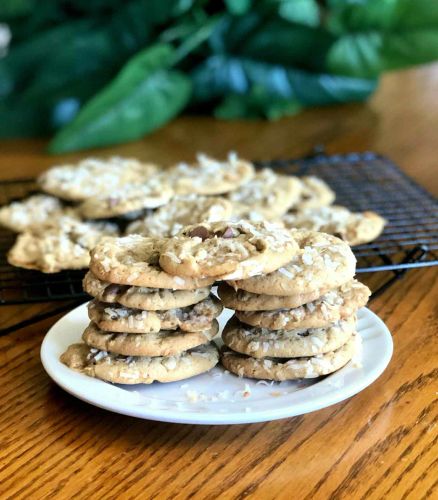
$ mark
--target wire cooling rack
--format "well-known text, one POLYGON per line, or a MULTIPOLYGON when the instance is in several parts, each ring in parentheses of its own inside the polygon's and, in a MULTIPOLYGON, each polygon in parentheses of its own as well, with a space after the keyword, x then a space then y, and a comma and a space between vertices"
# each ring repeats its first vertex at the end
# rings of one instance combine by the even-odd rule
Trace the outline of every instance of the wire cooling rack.
MULTIPOLYGON (((322 153, 316 153, 311 156, 299 159, 256 162, 258 167, 271 167, 283 172, 298 175, 315 175, 324 179, 336 191, 336 202, 355 211, 374 210, 388 220, 388 224, 380 238, 371 243, 355 247, 354 251, 358 260, 357 273, 384 271, 390 276, 373 291, 374 296, 385 289, 409 269, 438 264, 438 205, 434 198, 405 174, 388 159, 374 153, 358 153, 328 156, 322 153)), ((6 254, 13 243, 15 235, 0 227, 0 304, 17 304, 69 300, 85 300, 87 296, 82 290, 81 281, 85 272, 79 271, 66 271, 50 275, 12 267, 7 263, 6 254)), ((0 182, 0 205, 25 196, 37 190, 32 178, 0 182)))

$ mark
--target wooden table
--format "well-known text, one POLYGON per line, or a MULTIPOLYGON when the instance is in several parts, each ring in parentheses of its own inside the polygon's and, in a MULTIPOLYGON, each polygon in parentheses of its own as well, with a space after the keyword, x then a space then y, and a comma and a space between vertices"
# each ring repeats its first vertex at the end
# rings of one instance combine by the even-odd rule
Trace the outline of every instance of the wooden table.
MULTIPOLYGON (((437 482, 436 378, 437 374, 437 269, 426 268, 413 271, 371 303, 371 307, 387 324, 394 336, 395 352, 391 364, 378 381, 351 399, 312 414, 268 423, 231 426, 190 426, 144 421, 113 414, 81 402, 54 385, 44 371, 39 360, 39 349, 44 335, 54 318, 0 338, 1 406, 0 443, 0 498, 9 498, 217 498, 220 494, 225 498, 373 498, 432 498, 437 482)), ((438 190, 436 135, 438 129, 437 98, 438 70, 436 66, 394 73, 384 78, 378 91, 368 104, 356 104, 309 110, 297 116, 274 123, 258 122, 221 122, 208 118, 185 117, 139 142, 100 152, 133 155, 167 164, 179 160, 190 160, 198 149, 221 156, 228 150, 235 149, 243 156, 260 159, 303 155, 316 143, 324 143, 329 152, 373 150, 386 154, 400 164, 404 170, 435 194, 438 190)), ((51 158, 44 153, 44 141, 16 141, 0 143, 0 174, 2 178, 33 175, 55 162, 62 162, 65 158, 51 158)), ((0 326, 52 306, 43 305, 0 308, 0 326)))

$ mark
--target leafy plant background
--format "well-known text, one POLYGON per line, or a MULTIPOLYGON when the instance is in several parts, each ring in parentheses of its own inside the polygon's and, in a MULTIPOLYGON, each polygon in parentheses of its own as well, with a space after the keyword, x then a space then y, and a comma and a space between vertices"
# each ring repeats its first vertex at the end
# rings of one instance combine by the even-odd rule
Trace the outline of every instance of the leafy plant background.
POLYGON ((377 87, 379 76, 385 71, 428 62, 438 58, 438 0, 227 0, 223 1, 181 0, 0 0, 0 21, 11 30, 12 41, 6 54, 0 60, 0 137, 54 134, 48 150, 58 153, 114 144, 136 139, 162 126, 184 110, 199 113, 210 113, 221 119, 252 118, 259 117, 274 119, 299 112, 303 107, 367 99, 377 87))

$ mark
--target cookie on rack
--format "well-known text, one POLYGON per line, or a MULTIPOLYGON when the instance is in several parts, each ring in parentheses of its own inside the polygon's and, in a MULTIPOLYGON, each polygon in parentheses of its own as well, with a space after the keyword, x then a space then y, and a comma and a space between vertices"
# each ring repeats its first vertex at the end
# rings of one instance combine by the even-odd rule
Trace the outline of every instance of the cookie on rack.
POLYGON ((0 208, 0 224, 15 232, 22 232, 43 226, 48 224, 53 225, 56 221, 66 217, 75 218, 80 219, 74 209, 65 207, 59 199, 45 194, 36 194, 24 199, 13 202, 0 208))
POLYGON ((157 171, 157 166, 141 162, 134 158, 111 157, 106 159, 92 158, 86 158, 75 164, 70 164, 52 167, 38 177, 38 184, 43 191, 66 200, 81 201, 113 191, 126 184, 142 182, 157 171))
POLYGON ((162 250, 160 257, 160 266, 169 273, 190 277, 210 276, 220 279, 243 279, 259 274, 272 272, 288 262, 298 250, 298 245, 289 232, 275 225, 264 222, 252 223, 245 221, 234 222, 224 221, 209 223, 203 223, 186 227, 175 237, 167 241, 162 250))
POLYGON ((207 298, 210 293, 211 287, 205 287, 192 290, 176 290, 142 287, 116 284, 105 282, 94 276, 90 270, 83 279, 83 289, 90 295, 106 303, 118 303, 130 308, 155 311, 185 307, 195 304, 207 298))
POLYGON ((150 384, 155 381, 162 382, 171 382, 186 379, 208 371, 218 363, 219 355, 217 347, 212 342, 188 350, 174 356, 123 356, 92 348, 82 343, 73 344, 62 355, 60 359, 68 367, 83 374, 109 382, 123 384, 150 384))
POLYGON ((253 211, 262 215, 265 219, 270 220, 278 218, 287 212, 289 208, 296 204, 300 197, 302 186, 302 182, 296 177, 277 174, 272 170, 267 168, 256 172, 255 176, 250 181, 228 195, 228 199, 236 205, 237 211, 242 206, 246 206, 249 213, 253 211))
POLYGON ((89 219, 108 218, 128 214, 150 208, 156 208, 166 204, 170 200, 173 195, 173 191, 163 175, 150 175, 147 180, 139 183, 126 184, 108 193, 94 196, 84 201, 79 205, 78 210, 82 216, 89 219))
POLYGON ((223 220, 227 220, 232 214, 232 203, 224 198, 209 196, 210 197, 193 194, 182 196, 178 196, 172 199, 169 203, 143 218, 135 221, 128 225, 126 232, 128 234, 138 234, 146 236, 161 237, 170 237, 175 235, 186 226, 204 221, 209 222, 223 220))
POLYGON ((296 210, 301 210, 307 208, 326 206, 332 204, 335 199, 335 192, 329 187, 327 183, 320 178, 315 176, 304 176, 300 177, 301 185, 301 189, 300 196, 293 208, 296 210))
POLYGON ((299 250, 288 262, 276 271, 266 275, 250 277, 246 279, 227 281, 233 288, 245 290, 254 294, 281 296, 287 295, 294 296, 306 296, 306 301, 312 301, 332 289, 336 288, 353 279, 355 273, 356 259, 348 244, 335 236, 308 230, 292 230, 291 234, 299 246, 299 250))
POLYGON ((268 328, 272 330, 288 330, 296 328, 319 328, 327 326, 342 319, 347 318, 355 314, 358 309, 366 305, 371 292, 367 286, 355 280, 353 280, 336 289, 329 291, 322 296, 315 300, 293 308, 282 308, 275 310, 264 310, 262 302, 259 310, 249 311, 245 311, 235 310, 236 317, 242 322, 249 325, 259 327, 268 328))
POLYGON ((331 324, 323 328, 310 328, 302 327, 291 329, 272 330, 260 327, 252 327, 240 322, 234 317, 227 323, 222 334, 222 338, 226 346, 236 352, 249 355, 255 358, 271 357, 280 358, 290 358, 312 356, 336 350, 346 343, 356 330, 356 317, 351 317, 331 324))
POLYGON ((82 222, 72 218, 65 218, 61 226, 46 226, 34 231, 27 231, 19 235, 15 243, 8 253, 8 261, 11 265, 27 269, 38 270, 45 273, 54 273, 64 270, 83 269, 88 267, 90 260, 90 250, 103 238, 107 236, 114 237, 118 235, 118 227, 110 223, 104 223, 82 222))
POLYGON ((89 303, 88 308, 88 313, 89 317, 97 326, 103 330, 113 332, 140 333, 153 333, 162 330, 172 330, 178 328, 185 331, 201 331, 207 328, 215 318, 219 316, 223 308, 219 300, 213 295, 194 305, 181 308, 157 311, 152 311, 133 309, 117 304, 107 304, 94 300, 89 303))
POLYGON ((96 245, 91 254, 90 269, 94 275, 100 279, 109 283, 131 285, 142 287, 178 290, 192 290, 209 286, 214 282, 214 278, 208 277, 183 277, 169 274, 162 269, 159 264, 159 257, 168 240, 161 238, 144 237, 139 235, 130 235, 110 241, 103 241, 96 245))
POLYGON ((291 228, 301 228, 324 232, 334 235, 342 239, 352 246, 367 243, 376 239, 382 232, 386 223, 385 219, 376 213, 371 211, 359 212, 352 212, 344 207, 336 205, 308 208, 285 214, 282 219, 286 227, 291 228))
POLYGON ((218 331, 218 324, 215 320, 209 327, 203 330, 195 332, 187 332, 179 330, 161 330, 157 332, 141 334, 123 333, 113 333, 102 330, 95 324, 91 322, 82 335, 82 340, 89 346, 104 351, 127 356, 173 356, 178 355, 185 351, 201 345, 207 344, 214 338, 218 331))
POLYGON ((309 357, 303 357, 286 359, 282 358, 256 358, 237 353, 225 347, 221 353, 221 363, 226 369, 240 377, 245 377, 257 379, 279 381, 314 378, 330 374, 345 366, 354 356, 358 352, 360 341, 360 335, 354 334, 338 349, 327 353, 309 357))
POLYGON ((193 165, 181 163, 171 168, 168 172, 168 178, 171 182, 174 189, 177 194, 184 195, 194 193, 202 195, 214 195, 228 193, 238 188, 252 179, 255 173, 254 166, 249 162, 240 158, 234 153, 229 153, 227 160, 223 162, 212 158, 204 154, 197 154, 197 163, 193 165))

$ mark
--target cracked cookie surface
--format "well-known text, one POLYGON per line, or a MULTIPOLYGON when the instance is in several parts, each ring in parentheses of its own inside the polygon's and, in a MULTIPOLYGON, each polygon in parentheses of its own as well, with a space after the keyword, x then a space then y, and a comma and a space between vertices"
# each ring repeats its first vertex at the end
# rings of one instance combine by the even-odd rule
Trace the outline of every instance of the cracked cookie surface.
POLYGON ((351 249, 347 243, 331 235, 305 230, 291 230, 291 234, 298 243, 300 250, 284 265, 274 272, 261 276, 255 276, 248 279, 227 281, 234 289, 242 289, 257 294, 274 295, 278 296, 287 295, 302 295, 313 296, 313 300, 327 291, 340 286, 353 278, 355 273, 356 259, 351 249))
POLYGON ((209 276, 221 279, 245 278, 259 274, 272 272, 286 263, 298 251, 298 246, 295 240, 288 231, 267 222, 252 223, 245 221, 233 222, 221 221, 212 223, 204 223, 187 227, 175 237, 167 241, 160 256, 160 264, 168 273, 191 277, 209 276))

